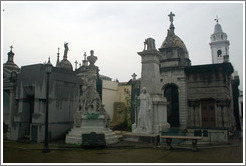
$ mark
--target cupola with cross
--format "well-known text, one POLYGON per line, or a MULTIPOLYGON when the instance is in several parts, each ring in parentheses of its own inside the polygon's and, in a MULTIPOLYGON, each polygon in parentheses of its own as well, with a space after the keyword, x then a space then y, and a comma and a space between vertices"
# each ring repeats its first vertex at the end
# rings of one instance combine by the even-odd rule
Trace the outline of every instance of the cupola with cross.
POLYGON ((227 34, 222 31, 222 28, 220 24, 219 23, 219 19, 217 16, 216 19, 214 19, 216 22, 216 24, 214 28, 214 32, 211 36, 210 38, 211 42, 209 43, 211 48, 212 63, 214 64, 219 63, 228 62, 229 60, 229 46, 230 44, 228 40, 227 39, 227 34))
POLYGON ((14 55, 15 55, 13 51, 11 50, 13 50, 13 46, 11 44, 10 48, 10 52, 8 52, 8 58, 7 62, 3 64, 3 68, 8 69, 10 71, 19 71, 20 69, 14 62, 14 55))
POLYGON ((168 30, 167 35, 160 48, 159 49, 162 55, 160 62, 161 62, 161 67, 166 67, 185 66, 190 66, 190 64, 189 55, 186 47, 183 41, 175 34, 174 30, 175 28, 173 23, 175 14, 171 12, 170 13, 168 16, 169 16, 170 26, 168 30))

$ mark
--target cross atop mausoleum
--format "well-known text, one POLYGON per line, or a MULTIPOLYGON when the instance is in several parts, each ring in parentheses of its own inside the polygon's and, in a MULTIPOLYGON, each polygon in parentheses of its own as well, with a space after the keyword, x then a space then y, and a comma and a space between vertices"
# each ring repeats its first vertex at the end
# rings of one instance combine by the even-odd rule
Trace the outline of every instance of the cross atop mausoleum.
POLYGON ((13 48, 14 48, 11 44, 10 48, 11 50, 10 49, 11 53, 13 48))
POLYGON ((220 18, 219 19, 217 14, 216 17, 214 20, 218 23, 218 22, 220 18))
POLYGON ((174 15, 171 11, 169 15, 168 14, 170 22, 173 23, 173 18, 175 15, 175 13, 174 15))
POLYGON ((134 72, 132 76, 134 81, 135 79, 136 81, 136 76, 137 76, 134 72))

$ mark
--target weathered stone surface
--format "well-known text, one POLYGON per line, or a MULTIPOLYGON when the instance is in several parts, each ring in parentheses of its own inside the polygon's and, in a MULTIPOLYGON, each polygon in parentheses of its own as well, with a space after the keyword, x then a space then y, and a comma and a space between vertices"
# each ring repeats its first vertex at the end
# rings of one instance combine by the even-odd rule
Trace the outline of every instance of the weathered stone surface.
POLYGON ((114 130, 123 130, 127 128, 127 112, 125 104, 122 102, 115 102, 114 105, 114 111, 113 118, 111 124, 111 128, 114 130))

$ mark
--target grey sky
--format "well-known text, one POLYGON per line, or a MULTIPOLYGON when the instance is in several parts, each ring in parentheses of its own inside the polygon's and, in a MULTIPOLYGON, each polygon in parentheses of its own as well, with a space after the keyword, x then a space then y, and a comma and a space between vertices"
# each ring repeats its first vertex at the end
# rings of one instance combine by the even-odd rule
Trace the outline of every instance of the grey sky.
POLYGON ((243 2, 237 3, 233 2, 215 3, 208 2, 200 3, 142 2, 46 2, 5 2, 1 1, 2 33, 2 50, 3 64, 7 59, 7 54, 10 49, 10 45, 14 45, 15 62, 19 67, 39 63, 45 62, 50 55, 52 64, 55 65, 57 56, 57 48, 60 47, 60 59, 62 59, 64 49, 63 45, 65 41, 69 43, 68 59, 75 69, 75 59, 81 63, 85 51, 89 55, 90 50, 94 50, 98 60, 96 63, 100 70, 100 74, 106 75, 114 79, 118 78, 119 81, 128 81, 134 72, 138 75, 137 78, 141 77, 141 59, 137 52, 142 51, 144 47, 143 43, 146 38, 151 37, 155 39, 156 47, 159 48, 166 37, 170 23, 167 15, 172 11, 175 15, 174 20, 175 34, 183 40, 189 52, 189 57, 193 65, 208 64, 212 63, 210 45, 209 47, 210 37, 214 30, 216 14, 218 15, 222 30, 227 33, 230 44, 230 59, 235 69, 239 73, 241 82, 240 89, 243 87, 244 39, 244 17, 243 2))

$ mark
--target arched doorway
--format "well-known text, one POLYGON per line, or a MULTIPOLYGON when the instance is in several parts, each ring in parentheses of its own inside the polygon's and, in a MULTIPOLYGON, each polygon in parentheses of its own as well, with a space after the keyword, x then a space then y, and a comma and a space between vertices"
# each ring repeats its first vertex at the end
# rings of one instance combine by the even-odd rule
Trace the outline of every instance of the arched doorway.
POLYGON ((164 89, 164 95, 169 103, 167 107, 167 120, 171 127, 180 127, 179 114, 179 96, 178 87, 174 84, 168 84, 164 89))

